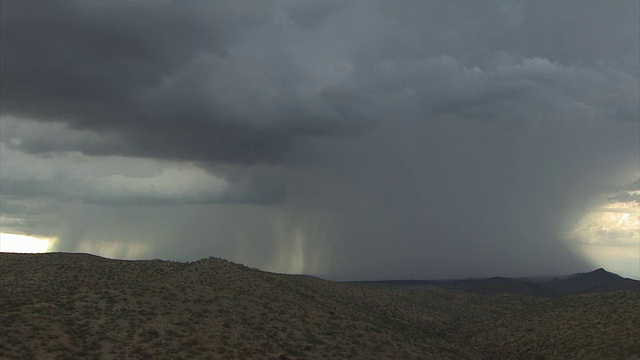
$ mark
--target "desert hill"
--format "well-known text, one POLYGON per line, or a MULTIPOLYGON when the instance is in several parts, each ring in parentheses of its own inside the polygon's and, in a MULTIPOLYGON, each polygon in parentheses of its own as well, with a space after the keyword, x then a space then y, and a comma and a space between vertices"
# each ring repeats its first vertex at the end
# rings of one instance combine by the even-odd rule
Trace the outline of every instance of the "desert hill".
POLYGON ((0 261, 0 359, 270 359, 493 359, 498 358, 521 359, 625 359, 640 355, 640 294, 626 291, 570 296, 554 299, 513 295, 479 295, 443 289, 404 289, 374 288, 328 281, 309 276, 274 274, 213 258, 187 263, 156 260, 146 261, 113 260, 85 254, 1 254, 0 261))

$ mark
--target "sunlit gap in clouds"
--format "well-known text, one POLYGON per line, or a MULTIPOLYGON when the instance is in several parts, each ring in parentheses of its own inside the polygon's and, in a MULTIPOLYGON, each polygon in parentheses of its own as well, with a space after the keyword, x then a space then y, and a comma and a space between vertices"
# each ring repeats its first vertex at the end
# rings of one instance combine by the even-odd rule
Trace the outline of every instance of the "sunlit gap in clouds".
POLYGON ((43 253, 49 250, 58 239, 54 237, 41 237, 8 233, 0 233, 0 252, 25 253, 43 253))
POLYGON ((640 195, 640 190, 619 191, 618 194, 623 194, 629 201, 617 201, 610 197, 598 207, 593 208, 580 219, 572 230, 564 236, 566 241, 576 250, 595 265, 617 273, 623 276, 640 279, 640 203, 637 199, 640 195))

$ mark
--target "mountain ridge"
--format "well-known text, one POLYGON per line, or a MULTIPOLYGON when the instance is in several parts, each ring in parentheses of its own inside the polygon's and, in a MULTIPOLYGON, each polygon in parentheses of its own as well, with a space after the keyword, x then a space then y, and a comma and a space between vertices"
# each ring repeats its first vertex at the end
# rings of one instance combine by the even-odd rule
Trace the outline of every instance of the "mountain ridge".
POLYGON ((524 277, 513 278, 497 276, 496 277, 441 280, 393 280, 371 281, 353 281, 349 283, 375 287, 407 288, 436 287, 446 289, 468 292, 481 295, 512 294, 543 297, 557 297, 569 295, 615 291, 621 290, 640 291, 640 281, 629 279, 601 268, 589 272, 570 274, 571 275, 542 278, 524 277))

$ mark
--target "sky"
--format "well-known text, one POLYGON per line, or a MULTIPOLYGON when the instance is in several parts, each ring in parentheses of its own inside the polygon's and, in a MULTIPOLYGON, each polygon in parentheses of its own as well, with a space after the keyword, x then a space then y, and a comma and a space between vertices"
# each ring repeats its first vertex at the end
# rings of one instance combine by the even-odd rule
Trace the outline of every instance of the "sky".
POLYGON ((0 164, 0 230, 5 252, 44 240, 48 251, 87 252, 113 258, 191 261, 214 255, 268 271, 314 274, 340 280, 413 279, 567 274, 601 267, 640 279, 640 4, 637 0, 523 1, 316 1, 80 0, 41 1, 1 1, 0 164))

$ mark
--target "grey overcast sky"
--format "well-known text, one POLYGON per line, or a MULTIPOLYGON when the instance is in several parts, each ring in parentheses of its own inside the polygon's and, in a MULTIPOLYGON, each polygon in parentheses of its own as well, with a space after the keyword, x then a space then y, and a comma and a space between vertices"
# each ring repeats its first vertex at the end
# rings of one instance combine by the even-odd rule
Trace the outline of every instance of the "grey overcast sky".
POLYGON ((0 223, 6 248, 12 233, 50 239, 49 251, 89 252, 114 258, 193 260, 213 255, 270 271, 319 274, 338 279, 435 278, 563 274, 603 267, 630 277, 640 278, 640 129, 640 1, 520 1, 321 1, 73 0, 45 1, 1 1, 0 223))

